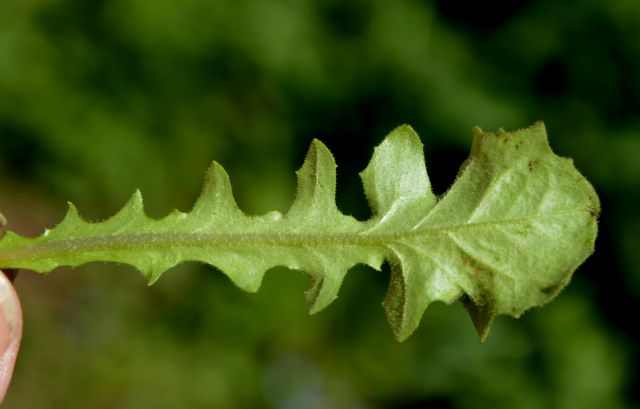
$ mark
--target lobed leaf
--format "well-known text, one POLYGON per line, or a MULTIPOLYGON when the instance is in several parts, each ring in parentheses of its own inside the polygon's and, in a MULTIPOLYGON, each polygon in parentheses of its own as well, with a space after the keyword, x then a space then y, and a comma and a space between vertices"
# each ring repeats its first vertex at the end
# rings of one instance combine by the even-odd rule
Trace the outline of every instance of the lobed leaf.
POLYGON ((64 221, 37 238, 25 238, 9 231, 0 241, 0 268, 24 268, 46 273, 59 266, 77 266, 94 260, 133 264, 153 284, 164 271, 184 261, 200 261, 219 268, 242 290, 257 291, 266 270, 279 265, 309 273, 314 284, 307 294, 311 314, 320 311, 335 299, 348 268, 360 263, 379 269, 384 260, 390 263, 392 275, 384 305, 395 336, 403 341, 415 330, 428 304, 437 301, 449 303, 462 298, 481 339, 485 338, 495 315, 504 314, 517 317, 529 308, 547 303, 565 287, 577 267, 593 252, 600 206, 596 192, 568 159, 557 157, 550 149, 542 122, 516 132, 485 133, 476 127, 470 157, 462 167, 455 183, 439 202, 431 190, 420 139, 409 125, 397 128, 376 148, 370 163, 360 176, 374 216, 364 223, 341 213, 335 203, 336 165, 330 151, 320 142, 314 139, 302 167, 297 172, 297 197, 285 216, 276 211, 262 216, 246 216, 236 205, 228 175, 215 161, 207 172, 202 193, 189 214, 176 211, 158 221, 145 216, 141 193, 137 191, 119 213, 102 223, 85 222, 71 203, 64 221))

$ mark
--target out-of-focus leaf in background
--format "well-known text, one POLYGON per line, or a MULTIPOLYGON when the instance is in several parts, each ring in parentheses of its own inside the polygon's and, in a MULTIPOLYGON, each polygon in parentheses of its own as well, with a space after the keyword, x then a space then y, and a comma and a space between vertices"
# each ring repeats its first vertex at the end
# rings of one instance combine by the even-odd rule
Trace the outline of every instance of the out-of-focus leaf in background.
POLYGON ((39 278, 24 272, 17 281, 25 315, 24 342, 6 408, 239 408, 410 408, 423 406, 450 408, 623 408, 639 404, 636 344, 640 341, 633 313, 640 308, 640 213, 640 3, 634 0, 563 2, 532 0, 494 9, 481 2, 473 7, 458 1, 399 0, 394 2, 259 0, 215 1, 121 0, 87 1, 1 0, 0 5, 0 209, 15 232, 34 234, 61 219, 66 199, 75 202, 91 220, 110 216, 139 186, 152 216, 161 216, 176 207, 187 211, 197 194, 206 165, 215 158, 229 171, 240 207, 247 212, 286 211, 293 198, 294 174, 312 137, 320 137, 335 154, 338 165, 338 206, 362 220, 369 215, 357 174, 366 165, 373 145, 399 123, 411 123, 423 139, 436 193, 445 193, 469 147, 472 127, 517 129, 544 118, 554 151, 574 158, 577 167, 594 185, 604 203, 596 252, 578 271, 568 289, 554 302, 515 321, 500 320, 485 344, 479 346, 461 306, 431 308, 414 337, 401 345, 392 340, 380 308, 389 276, 359 267, 348 273, 340 299, 316 317, 306 316, 302 292, 309 285, 303 274, 278 268, 268 273, 262 290, 254 296, 241 293, 220 273, 195 264, 176 267, 151 289, 130 268, 96 264, 39 278))

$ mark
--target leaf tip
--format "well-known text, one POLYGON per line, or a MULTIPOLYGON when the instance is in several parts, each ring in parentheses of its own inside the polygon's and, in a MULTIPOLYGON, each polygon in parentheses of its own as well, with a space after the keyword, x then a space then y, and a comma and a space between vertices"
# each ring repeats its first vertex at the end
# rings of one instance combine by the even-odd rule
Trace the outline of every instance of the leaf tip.
POLYGON ((328 165, 336 166, 333 156, 327 146, 322 142, 318 139, 314 138, 311 143, 308 150, 302 167, 297 170, 296 173, 299 174, 309 167, 310 169, 314 169, 324 163, 328 165))
POLYGON ((208 184, 215 184, 217 180, 221 178, 228 179, 228 176, 223 166, 217 161, 213 160, 206 170, 204 182, 205 186, 208 184))
POLYGON ((155 284, 158 280, 160 278, 161 274, 151 274, 148 276, 147 285, 147 286, 151 286, 155 284))
POLYGON ((151 286, 155 284, 159 279, 168 269, 172 267, 171 264, 165 265, 152 265, 142 266, 133 264, 147 279, 147 286, 151 286))
POLYGON ((472 145, 471 147, 470 158, 474 156, 479 152, 481 148, 481 144, 482 140, 486 137, 486 133, 478 126, 475 126, 472 131, 472 145))
POLYGON ((318 139, 317 138, 313 138, 311 143, 310 148, 317 149, 326 149, 328 152, 328 149, 324 143, 318 139))
POLYGON ((412 126, 408 124, 401 124, 394 129, 384 140, 383 145, 387 139, 391 140, 398 139, 403 139, 408 140, 409 144, 414 146, 418 149, 422 149, 423 146, 419 136, 412 126))
POLYGON ((405 123, 396 127, 392 133, 399 132, 417 136, 417 134, 413 127, 410 125, 405 123))
POLYGON ((144 202, 142 194, 140 190, 141 189, 136 189, 133 194, 130 202, 132 207, 136 210, 138 210, 142 212, 144 212, 144 202))

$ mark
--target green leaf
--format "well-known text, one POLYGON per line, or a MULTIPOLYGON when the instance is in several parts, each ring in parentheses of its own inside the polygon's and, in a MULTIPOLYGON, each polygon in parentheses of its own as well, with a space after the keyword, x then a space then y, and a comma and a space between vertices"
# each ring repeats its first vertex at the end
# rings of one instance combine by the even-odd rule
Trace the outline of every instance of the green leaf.
POLYGON ((321 310, 335 299, 348 268, 360 263, 379 269, 385 259, 391 264, 392 277, 384 305, 396 338, 404 340, 415 330, 428 304, 437 301, 449 303, 462 298, 480 338, 484 339, 495 316, 501 313, 517 317, 529 308, 547 303, 563 289, 578 266, 593 252, 600 206, 596 192, 568 159, 557 157, 550 149, 542 122, 529 128, 515 132, 486 133, 475 128, 471 155, 462 167, 455 183, 439 202, 431 190, 420 139, 409 125, 397 128, 376 148, 371 162, 361 174, 365 192, 374 216, 364 223, 341 213, 335 203, 336 165, 330 151, 320 142, 314 139, 302 167, 298 171, 297 197, 285 216, 275 211, 262 216, 246 216, 236 205, 227 173, 215 161, 208 171, 201 196, 188 214, 175 211, 161 220, 150 219, 144 213, 141 193, 136 192, 122 210, 111 219, 97 224, 82 220, 72 203, 62 223, 37 238, 24 238, 9 231, 0 241, 0 268, 28 268, 43 273, 60 266, 76 266, 96 260, 132 264, 153 283, 168 269, 184 261, 201 261, 217 267, 242 289, 256 292, 266 270, 279 265, 309 273, 314 284, 307 294, 311 314, 321 310))

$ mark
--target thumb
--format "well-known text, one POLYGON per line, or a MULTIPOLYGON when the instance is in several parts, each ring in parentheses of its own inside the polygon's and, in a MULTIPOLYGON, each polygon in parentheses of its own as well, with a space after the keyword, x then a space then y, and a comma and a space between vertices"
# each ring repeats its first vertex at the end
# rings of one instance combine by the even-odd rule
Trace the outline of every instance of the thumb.
POLYGON ((0 271, 0 403, 3 401, 13 373, 13 370, 20 344, 22 332, 22 314, 19 300, 14 288, 10 281, 4 273, 0 271))

